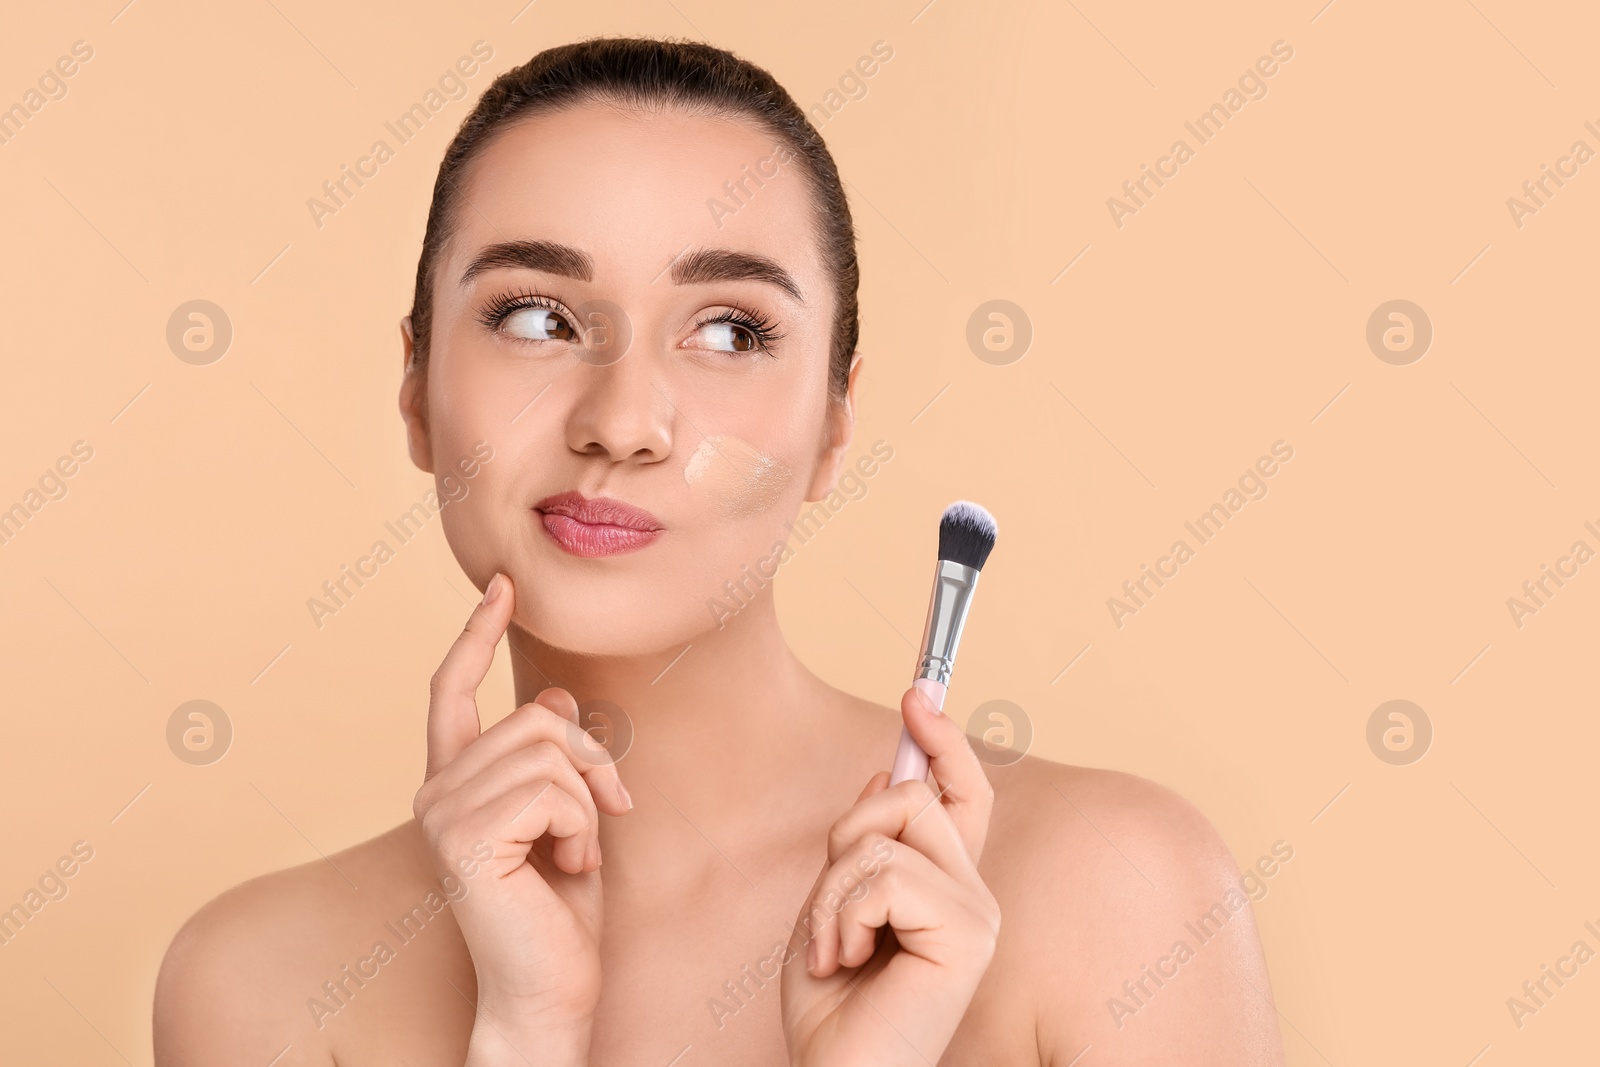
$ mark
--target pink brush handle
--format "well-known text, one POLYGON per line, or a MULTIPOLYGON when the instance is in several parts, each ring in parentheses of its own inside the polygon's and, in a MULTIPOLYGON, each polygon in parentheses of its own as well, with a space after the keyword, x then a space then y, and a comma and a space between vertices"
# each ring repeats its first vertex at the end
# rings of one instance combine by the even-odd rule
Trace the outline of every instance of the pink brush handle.
MULTIPOLYGON (((909 780, 925 780, 929 770, 928 756, 912 737, 908 730, 903 729, 892 768, 890 786, 909 780)), ((913 683, 937 708, 942 709, 947 689, 945 685, 931 679, 917 678, 913 683)))

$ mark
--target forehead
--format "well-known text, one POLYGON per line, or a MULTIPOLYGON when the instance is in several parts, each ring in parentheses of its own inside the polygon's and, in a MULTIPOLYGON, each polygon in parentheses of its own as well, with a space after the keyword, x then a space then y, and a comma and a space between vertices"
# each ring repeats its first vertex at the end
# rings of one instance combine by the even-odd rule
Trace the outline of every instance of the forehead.
POLYGON ((807 304, 816 307, 825 295, 810 186, 793 151, 780 150, 778 138, 747 118, 693 114, 676 106, 638 110, 592 100, 571 108, 537 114, 499 131, 468 167, 450 251, 451 278, 457 278, 475 249, 494 242, 519 239, 555 241, 582 249, 595 260, 596 281, 654 281, 685 248, 722 248, 765 255, 782 265, 800 284, 807 304))

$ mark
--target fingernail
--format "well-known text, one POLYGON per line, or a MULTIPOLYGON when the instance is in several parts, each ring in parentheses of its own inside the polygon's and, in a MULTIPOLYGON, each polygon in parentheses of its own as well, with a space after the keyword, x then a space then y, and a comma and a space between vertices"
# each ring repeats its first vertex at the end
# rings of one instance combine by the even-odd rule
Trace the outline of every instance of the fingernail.
POLYGON ((619 779, 617 783, 617 791, 621 800, 626 807, 631 810, 634 804, 628 791, 623 783, 619 779))
POLYGON ((499 595, 501 591, 502 579, 501 575, 497 572, 491 579, 486 588, 485 594, 482 603, 485 605, 491 604, 499 595))
POLYGON ((943 713, 940 707, 941 699, 936 699, 935 693, 943 688, 936 683, 926 679, 919 679, 914 680, 913 687, 925 703, 930 714, 940 717, 943 713))
POLYGON ((815 972, 817 965, 817 948, 814 940, 807 943, 807 967, 808 971, 815 972))
POLYGON ((586 856, 586 867, 591 865, 597 869, 600 865, 601 861, 600 848, 597 840, 592 840, 588 846, 586 856))

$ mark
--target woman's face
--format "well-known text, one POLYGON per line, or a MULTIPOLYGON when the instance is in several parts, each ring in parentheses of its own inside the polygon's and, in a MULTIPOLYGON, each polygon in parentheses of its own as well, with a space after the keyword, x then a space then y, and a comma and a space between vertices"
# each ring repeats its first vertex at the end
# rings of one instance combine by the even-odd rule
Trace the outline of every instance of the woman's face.
POLYGON ((644 114, 593 103, 523 121, 501 132, 466 169, 452 235, 436 267, 430 357, 423 376, 409 370, 400 395, 414 461, 438 480, 445 534, 460 564, 481 590, 498 569, 516 585, 515 623, 552 646, 592 654, 639 654, 680 647, 739 607, 724 583, 756 590, 751 574, 771 574, 799 506, 830 491, 850 440, 855 373, 849 405, 829 404, 827 385, 834 298, 814 231, 812 195, 796 158, 752 124, 667 110, 644 114), (648 513, 657 532, 621 531, 574 506, 581 499, 614 499, 648 513))

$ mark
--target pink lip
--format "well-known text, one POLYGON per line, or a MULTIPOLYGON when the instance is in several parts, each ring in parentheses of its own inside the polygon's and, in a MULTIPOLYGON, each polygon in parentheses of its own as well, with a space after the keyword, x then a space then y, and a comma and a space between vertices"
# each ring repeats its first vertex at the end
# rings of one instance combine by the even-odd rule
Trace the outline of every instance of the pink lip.
POLYGON ((648 512, 612 498, 585 499, 580 493, 569 491, 541 500, 533 509, 540 514, 544 527, 563 550, 579 557, 600 557, 618 554, 642 548, 656 539, 663 530, 662 524, 648 512))

